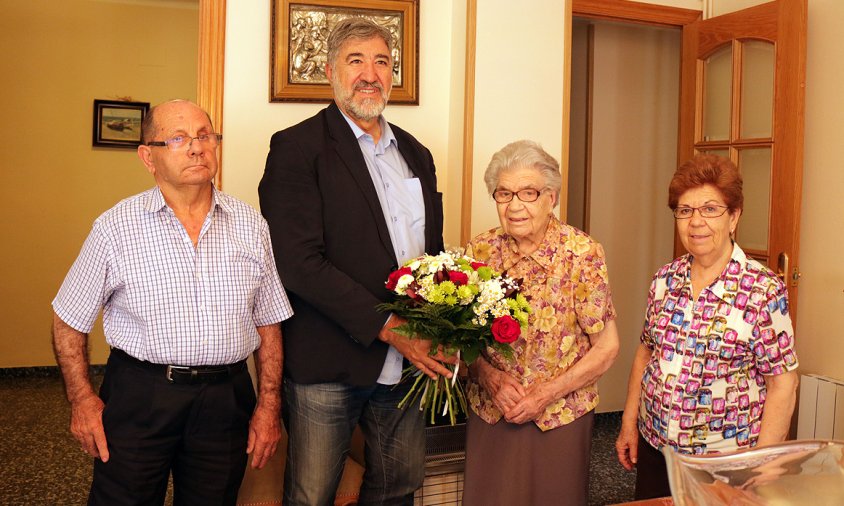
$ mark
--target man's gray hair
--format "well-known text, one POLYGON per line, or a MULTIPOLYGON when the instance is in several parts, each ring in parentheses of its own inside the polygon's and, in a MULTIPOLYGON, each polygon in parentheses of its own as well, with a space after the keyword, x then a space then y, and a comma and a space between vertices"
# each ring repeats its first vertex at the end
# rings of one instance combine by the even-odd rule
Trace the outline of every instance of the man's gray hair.
POLYGON ((545 180, 545 186, 555 192, 559 198, 562 182, 559 164, 556 159, 546 152, 538 143, 528 140, 519 140, 505 146, 493 155, 491 160, 486 169, 484 176, 485 183, 490 194, 496 190, 499 180, 501 171, 520 168, 533 168, 538 170, 543 176, 545 180))
POLYGON ((328 47, 327 64, 333 68, 341 47, 348 40, 353 39, 366 40, 376 36, 383 39, 388 49, 387 53, 391 58, 393 48, 392 35, 388 29, 368 19, 361 17, 350 17, 342 20, 335 25, 330 34, 327 41, 328 47))

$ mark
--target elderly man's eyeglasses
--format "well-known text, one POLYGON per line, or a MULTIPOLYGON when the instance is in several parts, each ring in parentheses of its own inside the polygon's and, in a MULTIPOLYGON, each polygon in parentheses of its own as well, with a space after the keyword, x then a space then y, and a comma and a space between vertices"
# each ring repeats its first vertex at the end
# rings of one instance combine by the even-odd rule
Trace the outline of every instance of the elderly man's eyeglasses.
POLYGON ((724 215, 729 208, 728 206, 716 205, 704 205, 706 206, 694 207, 681 206, 673 209, 673 214, 676 219, 691 219, 696 210, 702 218, 716 218, 724 215))
POLYGON ((494 200, 498 203, 507 203, 512 201, 514 197, 518 197, 519 200, 523 202, 533 202, 537 200, 541 194, 543 190, 530 188, 526 188, 516 192, 505 190, 495 190, 492 195, 494 200))
POLYGON ((197 141, 204 146, 210 148, 216 148, 222 139, 222 134, 214 133, 209 134, 202 134, 192 137, 185 135, 180 135, 161 141, 150 141, 145 144, 149 146, 165 146, 172 151, 177 151, 188 148, 192 145, 193 141, 197 141))

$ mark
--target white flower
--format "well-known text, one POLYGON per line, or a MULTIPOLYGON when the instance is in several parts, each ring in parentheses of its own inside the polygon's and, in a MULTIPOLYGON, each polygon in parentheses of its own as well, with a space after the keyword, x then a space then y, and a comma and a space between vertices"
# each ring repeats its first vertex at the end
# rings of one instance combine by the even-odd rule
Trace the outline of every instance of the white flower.
POLYGON ((398 280, 396 285, 395 292, 399 294, 403 294, 414 280, 413 276, 409 274, 406 274, 401 276, 398 280))
POLYGON ((484 317, 477 317, 472 319, 472 323, 479 326, 485 326, 488 320, 484 317))
POLYGON ((507 315, 510 315, 510 310, 508 305, 505 300, 499 300, 494 304, 490 310, 493 316, 497 318, 507 315))
POLYGON ((479 301, 483 303, 492 303, 504 298, 505 292, 498 280, 493 279, 488 281, 484 281, 480 283, 480 292, 478 298, 479 301))

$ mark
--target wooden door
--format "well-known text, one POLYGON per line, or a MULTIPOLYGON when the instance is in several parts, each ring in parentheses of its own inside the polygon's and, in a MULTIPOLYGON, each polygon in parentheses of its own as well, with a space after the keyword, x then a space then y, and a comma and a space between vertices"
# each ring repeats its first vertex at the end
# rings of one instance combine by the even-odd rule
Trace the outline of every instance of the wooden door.
MULTIPOLYGON (((681 162, 699 152, 711 152, 729 157, 738 167, 744 179, 744 211, 737 230, 737 242, 747 253, 780 274, 789 286, 792 319, 796 317, 799 274, 799 234, 802 179, 807 0, 779 0, 689 24, 683 28, 683 50, 681 86, 679 157, 681 162)), ((684 253, 679 242, 675 246, 676 253, 684 253)))

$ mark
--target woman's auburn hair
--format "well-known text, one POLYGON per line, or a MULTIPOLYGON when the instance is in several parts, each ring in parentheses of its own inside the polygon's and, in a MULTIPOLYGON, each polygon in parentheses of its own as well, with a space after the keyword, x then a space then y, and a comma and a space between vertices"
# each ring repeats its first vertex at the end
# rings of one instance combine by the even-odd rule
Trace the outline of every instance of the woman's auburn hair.
POLYGON ((719 190, 731 212, 743 209, 743 179, 735 164, 727 158, 711 154, 699 154, 681 165, 675 172, 669 185, 668 204, 671 209, 675 209, 678 205, 680 197, 689 190, 708 184, 713 186, 719 190))

